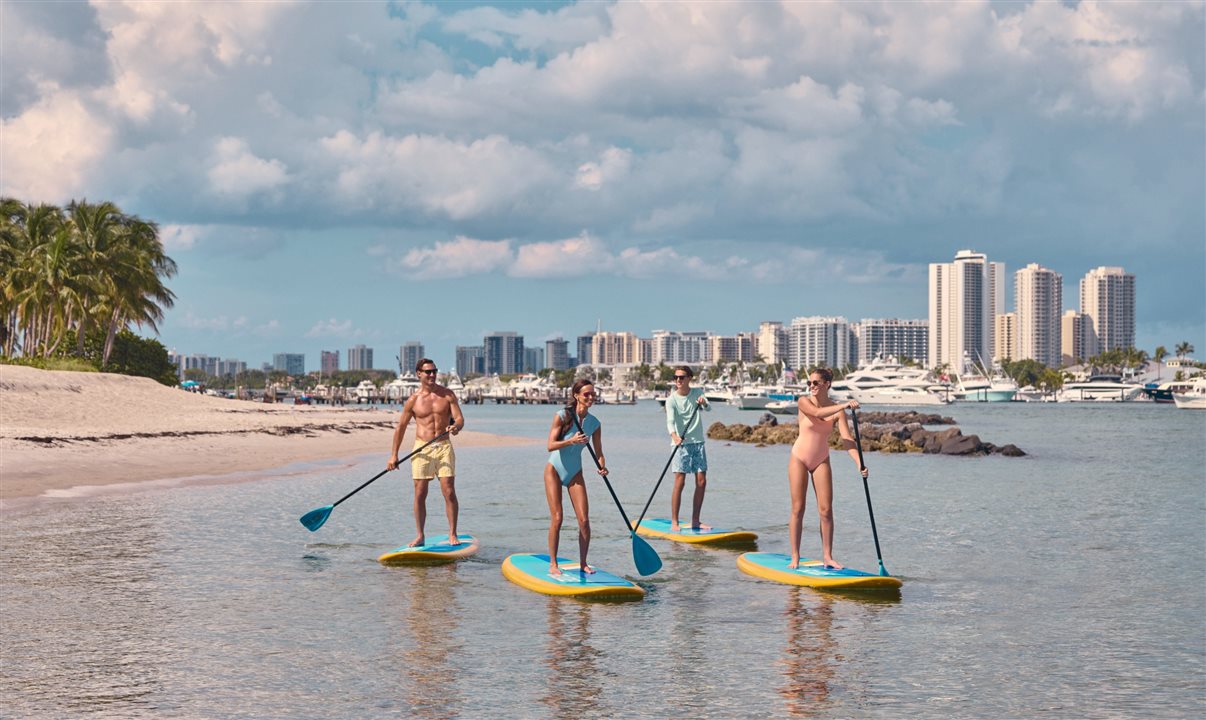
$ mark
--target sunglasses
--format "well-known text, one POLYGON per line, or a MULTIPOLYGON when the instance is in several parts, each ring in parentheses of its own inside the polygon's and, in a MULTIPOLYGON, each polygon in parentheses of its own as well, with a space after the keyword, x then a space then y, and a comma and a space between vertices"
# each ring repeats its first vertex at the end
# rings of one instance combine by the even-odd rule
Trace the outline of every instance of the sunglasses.
POLYGON ((678 381, 687 380, 691 377, 690 376, 684 375, 675 375, 673 380, 678 381))
POLYGON ((429 375, 436 375, 439 371, 436 369, 423 369, 418 372, 429 375))
POLYGON ((594 392, 584 392, 579 394, 585 398, 594 398, 598 395, 594 392))
POLYGON ((808 380, 807 383, 808 386, 817 386, 821 385, 824 381, 814 380, 808 380))

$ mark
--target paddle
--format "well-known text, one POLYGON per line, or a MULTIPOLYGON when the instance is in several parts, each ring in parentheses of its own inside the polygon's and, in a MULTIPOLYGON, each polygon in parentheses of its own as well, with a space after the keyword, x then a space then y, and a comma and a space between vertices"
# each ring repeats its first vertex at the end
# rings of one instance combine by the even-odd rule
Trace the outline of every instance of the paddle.
MULTIPOLYGON (((884 577, 889 575, 884 566, 878 538, 867 478, 863 476, 863 482, 877 556, 879 568, 879 574, 884 577)), ((853 421, 853 427, 859 459, 860 476, 865 467, 863 457, 857 412, 851 408, 851 414, 853 421)))
POLYGON ((684 434, 694 420, 700 406, 697 402, 695 407, 684 428, 683 433, 680 433, 680 440, 674 447, 652 492, 639 518, 635 528, 639 528, 642 521, 659 488, 662 481, 671 464, 676 453, 683 443, 685 439, 684 434))
MULTIPOLYGON (((601 475, 631 535, 634 563, 639 573, 643 576, 654 574, 662 567, 662 561, 654 549, 642 538, 637 535, 612 486, 606 475, 601 475)), ((602 466, 592 446, 591 439, 588 435, 586 446, 597 468, 602 470, 602 466)), ((585 434, 575 406, 568 409, 572 416, 578 431, 585 434)))
MULTIPOLYGON (((334 507, 351 497, 385 474, 391 471, 387 468, 376 475, 334 503, 323 507, 312 510, 300 517, 300 522, 312 532, 316 531, 325 524, 334 507)), ((445 431, 416 449, 398 461, 399 465, 417 453, 448 435, 450 430, 445 431)))

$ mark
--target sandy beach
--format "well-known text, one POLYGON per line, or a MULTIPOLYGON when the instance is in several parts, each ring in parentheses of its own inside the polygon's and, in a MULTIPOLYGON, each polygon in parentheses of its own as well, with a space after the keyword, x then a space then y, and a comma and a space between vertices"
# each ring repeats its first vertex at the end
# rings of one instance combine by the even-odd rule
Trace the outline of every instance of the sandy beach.
MULTIPOLYGON (((348 458, 379 452, 384 466, 398 412, 391 410, 266 404, 218 398, 170 388, 149 379, 110 374, 48 371, 0 364, 0 500, 38 496, 79 486, 106 485, 183 478, 202 478, 260 471, 299 462, 348 458)), ((528 440, 465 430, 454 441, 458 447, 527 444, 528 440)), ((413 445, 413 424, 402 446, 405 451, 413 445)))

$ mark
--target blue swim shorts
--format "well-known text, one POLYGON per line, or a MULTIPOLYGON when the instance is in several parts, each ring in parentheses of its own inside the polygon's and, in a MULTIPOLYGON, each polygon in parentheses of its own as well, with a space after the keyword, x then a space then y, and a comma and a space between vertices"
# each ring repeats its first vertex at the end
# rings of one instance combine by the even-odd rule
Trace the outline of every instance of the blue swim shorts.
POLYGON ((670 471, 677 473, 694 473, 707 471, 707 462, 704 442, 697 443, 686 443, 680 446, 673 459, 670 471))

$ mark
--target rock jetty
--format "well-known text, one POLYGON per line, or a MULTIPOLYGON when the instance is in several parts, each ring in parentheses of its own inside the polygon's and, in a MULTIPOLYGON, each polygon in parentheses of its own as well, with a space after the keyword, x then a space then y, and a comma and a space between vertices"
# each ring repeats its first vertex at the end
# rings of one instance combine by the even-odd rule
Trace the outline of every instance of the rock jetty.
MULTIPOLYGON (((860 413, 860 434, 864 452, 876 451, 890 453, 916 452, 963 456, 978 456, 996 454, 1012 457, 1025 456, 1025 452, 1012 444, 1000 446, 982 441, 977 435, 963 435, 952 418, 911 412, 889 413, 860 413), (925 425, 951 425, 938 431, 927 429, 925 425)), ((794 423, 780 423, 769 413, 763 415, 757 425, 713 423, 706 433, 710 439, 766 445, 794 443, 798 435, 798 425, 794 423)), ((842 447, 836 426, 829 439, 829 446, 836 449, 842 447)))

